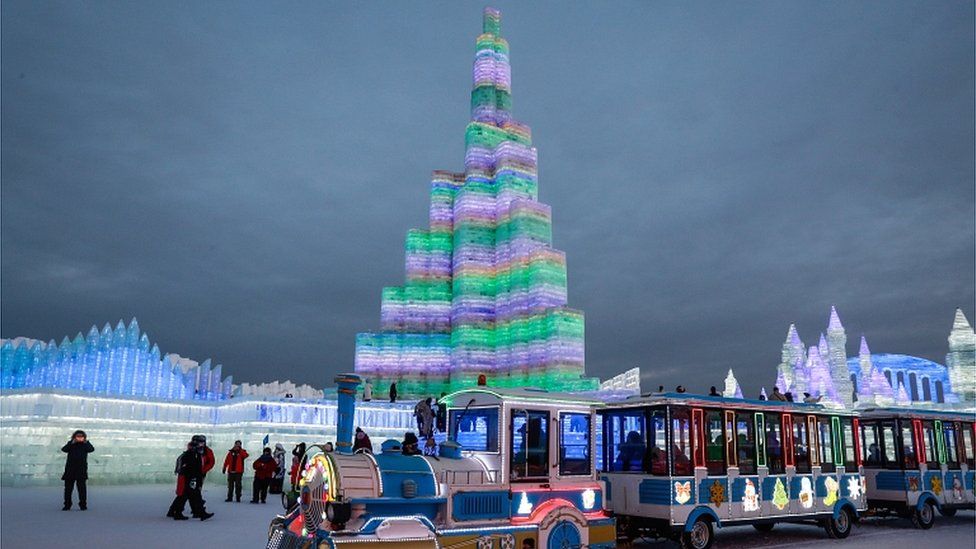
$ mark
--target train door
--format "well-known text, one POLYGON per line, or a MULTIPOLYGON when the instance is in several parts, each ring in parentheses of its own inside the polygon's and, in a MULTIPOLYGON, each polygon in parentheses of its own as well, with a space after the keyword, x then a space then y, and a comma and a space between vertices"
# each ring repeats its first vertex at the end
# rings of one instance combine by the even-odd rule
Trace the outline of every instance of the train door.
POLYGON ((699 505, 708 505, 722 521, 730 517, 730 505, 731 493, 728 472, 727 441, 733 439, 733 435, 726 427, 725 418, 721 410, 707 409, 693 409, 693 416, 696 433, 701 433, 695 440, 701 451, 696 446, 696 478, 698 485, 699 505))
POLYGON ((762 485, 762 516, 778 516, 790 514, 790 492, 789 479, 786 473, 787 461, 792 461, 792 453, 787 454, 785 450, 789 447, 783 427, 783 415, 778 413, 764 412, 763 417, 764 430, 763 435, 766 463, 766 471, 764 476, 760 473, 762 485))
POLYGON ((945 485, 943 502, 952 505, 965 504, 968 500, 965 487, 965 479, 963 474, 958 442, 958 433, 960 429, 960 423, 946 421, 942 423, 943 442, 945 462, 945 485))
POLYGON ((840 484, 836 472, 840 453, 835 450, 839 440, 835 440, 835 436, 833 427, 834 421, 839 427, 839 418, 816 416, 809 416, 814 418, 814 426, 810 430, 811 440, 816 440, 816 448, 817 460, 814 466, 814 471, 820 473, 815 475, 816 509, 820 511, 832 511, 835 504, 839 500, 840 484))
POLYGON ((762 445, 757 434, 757 425, 761 424, 761 414, 748 411, 726 411, 727 422, 731 421, 732 445, 732 454, 728 457, 730 468, 729 477, 731 488, 730 516, 734 519, 757 518, 761 516, 761 484, 759 474, 759 463, 765 464, 762 445))

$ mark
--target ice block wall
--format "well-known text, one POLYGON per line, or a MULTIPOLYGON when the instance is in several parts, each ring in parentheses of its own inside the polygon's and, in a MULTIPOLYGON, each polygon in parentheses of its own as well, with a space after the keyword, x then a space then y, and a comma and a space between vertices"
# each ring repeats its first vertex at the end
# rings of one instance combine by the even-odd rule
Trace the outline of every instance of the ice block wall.
POLYGON ((500 12, 489 7, 484 13, 483 30, 476 43, 471 100, 471 119, 465 131, 464 172, 435 171, 431 184, 428 230, 409 230, 405 248, 406 279, 404 286, 382 289, 381 331, 357 335, 355 371, 372 383, 375 391, 385 391, 395 381, 400 395, 428 396, 474 384, 481 373, 495 386, 535 386, 557 391, 586 391, 598 389, 598 381, 584 376, 584 325, 582 312, 567 307, 566 254, 552 248, 551 208, 538 201, 537 153, 532 144, 530 127, 513 120, 509 45, 501 35, 500 12))
MULTIPOLYGON (((219 465, 235 440, 241 440, 253 459, 260 455, 264 437, 268 435, 270 447, 280 441, 289 452, 297 443, 318 444, 336 440, 336 400, 270 400, 239 398, 226 401, 196 402, 165 401, 157 399, 103 396, 75 391, 43 389, 6 390, 0 397, 0 485, 32 485, 57 484, 64 469, 64 455, 60 450, 75 429, 85 430, 96 450, 89 458, 90 484, 125 484, 149 482, 174 482, 173 463, 193 434, 205 434, 219 465)), ((357 403, 352 423, 368 432, 376 448, 387 438, 402 439, 404 432, 416 428, 412 412, 413 404, 357 403)), ((212 482, 219 486, 223 479, 219 474, 212 482)), ((244 475, 253 475, 248 463, 244 475)))

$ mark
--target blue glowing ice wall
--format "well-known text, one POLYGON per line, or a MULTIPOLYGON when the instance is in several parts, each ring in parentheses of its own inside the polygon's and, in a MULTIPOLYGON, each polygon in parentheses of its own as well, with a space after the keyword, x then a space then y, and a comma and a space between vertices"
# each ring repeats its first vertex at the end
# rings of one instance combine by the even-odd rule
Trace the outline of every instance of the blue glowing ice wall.
POLYGON ((94 325, 85 337, 79 332, 73 341, 65 337, 59 346, 53 340, 48 343, 19 341, 17 345, 8 339, 0 349, 0 389, 40 387, 70 389, 112 395, 195 400, 222 400, 231 396, 232 378, 221 379, 222 365, 211 368, 210 360, 185 373, 167 357, 161 358, 159 347, 150 344, 148 336, 140 331, 137 319, 132 319, 127 328, 120 320, 113 331, 108 323, 100 333, 94 325))

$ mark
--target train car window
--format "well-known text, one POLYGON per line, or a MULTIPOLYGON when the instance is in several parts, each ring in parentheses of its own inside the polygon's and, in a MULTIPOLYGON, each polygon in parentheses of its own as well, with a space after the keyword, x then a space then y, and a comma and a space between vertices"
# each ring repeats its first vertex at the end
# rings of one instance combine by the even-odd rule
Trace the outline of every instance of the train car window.
POLYGON ((781 474, 785 472, 783 453, 783 434, 781 430, 781 415, 777 413, 768 413, 765 414, 765 445, 768 469, 770 474, 781 474))
POLYGON ((450 411, 450 424, 454 439, 466 450, 486 452, 499 452, 499 411, 498 407, 488 408, 456 409, 450 411))
POLYGON ((860 432, 861 442, 860 446, 862 454, 861 459, 865 467, 872 468, 880 468, 882 465, 880 435, 877 423, 865 421, 860 424, 860 432))
POLYGON ((820 466, 819 431, 817 425, 817 420, 816 416, 809 415, 806 417, 807 425, 807 433, 809 440, 809 444, 808 451, 810 456, 811 466, 820 466))
POLYGON ((666 411, 663 409, 652 409, 649 414, 650 441, 648 454, 645 457, 645 461, 643 465, 644 472, 660 476, 666 476, 669 474, 667 466, 667 424, 666 411))
POLYGON ((705 413, 706 442, 705 440, 706 454, 706 459, 705 464, 709 475, 726 475, 725 445, 726 439, 723 427, 722 412, 717 410, 706 410, 705 413))
POLYGON ((822 472, 829 473, 835 471, 834 448, 833 441, 831 435, 831 422, 829 418, 820 417, 817 422, 819 431, 820 462, 822 472))
POLYGON ((973 470, 974 466, 976 448, 974 448, 974 435, 973 424, 963 423, 961 431, 962 439, 961 448, 964 459, 970 470, 973 470))
POLYGON ((858 464, 856 452, 857 448, 853 423, 853 418, 841 418, 842 437, 844 450, 844 464, 847 471, 855 470, 858 464))
POLYGON ((933 423, 932 421, 922 421, 923 441, 926 459, 926 463, 929 469, 937 469, 940 467, 938 457, 936 435, 933 423))
POLYGON ((745 412, 739 412, 735 414, 735 431, 737 451, 737 460, 739 467, 740 474, 756 474, 756 444, 755 431, 752 414, 745 412))
POLYGON ((794 463, 797 473, 809 473, 811 469, 810 441, 808 437, 807 426, 802 417, 799 416, 794 418, 793 431, 793 451, 794 463))
POLYGON ((604 443, 608 451, 605 462, 608 471, 631 472, 641 472, 645 450, 645 419, 643 410, 635 409, 605 415, 604 437, 607 439, 604 443))
POLYGON ((946 463, 949 469, 960 469, 960 462, 958 452, 956 434, 956 424, 949 422, 943 423, 946 463))
POLYGON ((591 418, 589 414, 583 413, 560 413, 560 457, 559 461, 560 467, 560 475, 589 475, 591 471, 591 455, 590 451, 591 431, 591 418))
POLYGON ((764 433, 765 433, 765 415, 761 412, 754 413, 755 437, 755 454, 757 467, 767 467, 767 462, 764 433))
POLYGON ((512 480, 535 479, 549 477, 549 444, 548 433, 549 411, 517 410, 512 410, 512 433, 510 467, 512 480))
POLYGON ((938 462, 941 464, 945 464, 947 460, 946 457, 946 449, 944 443, 945 443, 944 439, 943 424, 940 420, 934 420, 934 436, 936 440, 936 445, 938 456, 938 462))
POLYGON ((888 469, 901 469, 901 465, 898 458, 897 441, 897 430, 895 420, 881 422, 880 429, 882 452, 883 466, 888 469))
POLYGON ((901 430, 901 438, 903 462, 904 468, 909 470, 918 468, 918 461, 915 440, 914 442, 913 431, 910 421, 906 420, 901 420, 900 424, 901 430))
POLYGON ((671 414, 671 433, 670 455, 673 466, 672 475, 681 476, 693 474, 693 464, 692 459, 693 453, 690 411, 685 408, 673 407, 671 414))
POLYGON ((725 455, 727 467, 737 467, 736 438, 735 412, 726 410, 724 413, 724 427, 726 435, 725 438, 725 455))

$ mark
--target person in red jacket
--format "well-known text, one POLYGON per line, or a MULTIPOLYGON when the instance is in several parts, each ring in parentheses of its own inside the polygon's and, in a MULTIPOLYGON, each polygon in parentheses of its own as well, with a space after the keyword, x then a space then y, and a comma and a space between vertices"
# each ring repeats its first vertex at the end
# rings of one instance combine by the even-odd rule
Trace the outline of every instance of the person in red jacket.
POLYGON ((269 447, 265 447, 261 456, 254 462, 252 466, 255 471, 255 476, 252 488, 252 498, 251 503, 266 503, 267 494, 271 479, 273 478, 278 466, 269 447))
POLYGON ((249 456, 246 450, 242 449, 242 442, 238 439, 234 444, 233 448, 229 450, 223 464, 222 472, 227 475, 227 495, 226 502, 231 502, 235 491, 236 491, 236 501, 240 503, 242 491, 242 478, 244 471, 244 462, 249 456))

